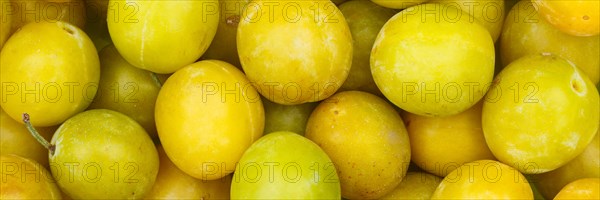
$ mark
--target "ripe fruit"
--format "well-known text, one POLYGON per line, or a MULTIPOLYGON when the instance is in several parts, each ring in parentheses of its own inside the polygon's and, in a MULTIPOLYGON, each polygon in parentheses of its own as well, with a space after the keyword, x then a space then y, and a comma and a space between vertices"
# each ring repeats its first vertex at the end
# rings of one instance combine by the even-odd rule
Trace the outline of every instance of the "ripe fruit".
MULTIPOLYGON (((49 145, 45 145, 50 151, 49 155, 50 167, 53 176, 62 190, 70 197, 77 199, 104 199, 108 198, 121 199, 134 199, 143 197, 151 189, 157 175, 159 162, 157 153, 154 144, 143 128, 132 119, 123 114, 114 111, 103 109, 96 109, 83 112, 76 115, 64 122, 55 133, 49 145)), ((29 120, 24 116, 24 121, 29 120)))
POLYGON ((32 123, 36 126, 52 126, 60 124, 68 118, 84 110, 88 106, 95 96, 98 84, 100 72, 100 66, 97 53, 93 44, 83 31, 74 26, 64 22, 48 23, 41 22, 27 24, 11 36, 0 53, 0 78, 2 82, 2 100, 0 104, 10 117, 20 122, 23 113, 27 113, 35 119, 32 123))
POLYGON ((396 199, 431 199, 432 195, 442 180, 442 179, 434 175, 422 172, 407 172, 406 176, 403 178, 401 183, 391 192, 386 195, 381 199, 385 200, 387 199, 391 200, 396 199))
POLYGON ((359 0, 353 0, 344 3, 338 7, 347 21, 351 32, 353 40, 353 48, 352 65, 348 77, 341 87, 341 90, 360 90, 376 94, 381 94, 374 81, 371 73, 369 60, 372 47, 378 33, 387 20, 391 18, 396 12, 395 10, 379 6, 369 1, 359 0))
POLYGON ((191 177, 176 167, 168 158, 162 147, 158 147, 158 150, 160 163, 158 175, 152 189, 143 199, 202 199, 206 200, 213 199, 228 199, 231 182, 231 176, 227 176, 222 179, 210 181, 205 181, 191 177))
POLYGON ((497 76, 492 87, 488 93, 483 106, 482 121, 485 139, 490 149, 498 160, 515 168, 524 173, 541 173, 553 170, 565 164, 580 154, 591 141, 598 129, 600 117, 600 105, 598 93, 593 84, 576 66, 566 60, 554 55, 533 55, 516 60, 501 71, 497 76))
POLYGON ((12 154, 7 154, 3 151, 2 155, 0 155, 1 172, 2 180, 0 183, 0 199, 61 199, 61 193, 50 173, 41 165, 35 161, 12 154))
POLYGON ((246 149, 263 134, 264 122, 264 110, 258 93, 240 70, 225 62, 214 60, 204 60, 182 68, 175 73, 163 84, 156 102, 155 115, 156 125, 161 143, 171 161, 180 169, 193 177, 204 180, 215 180, 223 177, 233 172, 236 164, 246 149))
POLYGON ((431 199, 533 199, 533 194, 529 184, 524 176, 517 170, 497 161, 487 160, 479 160, 465 164, 448 174, 439 185, 433 195, 431 199))
POLYGON ((468 14, 449 6, 442 12, 439 4, 423 4, 403 10, 388 21, 379 33, 371 53, 371 69, 375 82, 381 91, 389 100, 402 109, 415 114, 427 116, 447 116, 461 112, 471 107, 481 99, 486 91, 486 85, 492 80, 494 68, 494 45, 489 33, 479 25, 468 21, 468 14), (446 16, 463 16, 453 20, 448 19, 437 21, 439 15, 446 16), (432 14, 424 15, 425 9, 435 8, 432 14))
POLYGON ((536 184, 538 189, 543 196, 549 199, 553 198, 564 186, 573 181, 583 178, 600 178, 600 153, 600 135, 597 131, 596 135, 592 141, 581 154, 563 166, 555 170, 545 173, 539 174, 535 176, 536 184))
POLYGON ((563 189, 553 198, 557 200, 562 199, 567 199, 571 200, 576 199, 600 199, 600 178, 586 178, 584 179, 580 179, 570 183, 563 188, 563 189))
POLYGON ((598 35, 600 32, 600 1, 580 0, 532 0, 536 8, 544 19, 563 32, 576 36, 589 36, 598 35))
POLYGON ((555 28, 540 16, 535 9, 530 1, 521 1, 513 7, 511 11, 507 16, 502 33, 499 45, 499 51, 502 62, 501 66, 505 66, 517 59, 530 54, 551 53, 564 58, 572 62, 584 72, 595 83, 599 83, 600 79, 600 59, 597 58, 600 53, 600 36, 580 37, 567 34, 555 28))
POLYGON ((219 3, 221 13, 215 37, 206 51, 202 56, 205 59, 213 59, 225 61, 241 69, 241 66, 237 50, 236 41, 236 36, 239 22, 240 22, 242 14, 247 7, 249 0, 221 0, 219 3))
MULTIPOLYGON (((38 163, 43 167, 48 166, 48 151, 43 146, 39 145, 36 141, 30 134, 25 126, 9 117, 4 111, 0 109, 0 152, 3 154, 13 154, 36 161, 38 163)), ((41 128, 38 128, 39 132, 46 140, 50 140, 57 127, 45 127, 41 128)))
POLYGON ((99 53, 101 64, 101 77, 96 97, 90 106, 91 109, 103 108, 117 111, 130 117, 140 124, 152 138, 157 138, 154 114, 155 103, 160 89, 160 84, 154 78, 153 73, 133 66, 124 60, 113 45, 109 45, 101 51, 99 53))
POLYGON ((278 131, 287 131, 297 133, 304 136, 307 122, 310 115, 314 109, 318 104, 315 102, 311 103, 307 103, 295 105, 283 105, 271 102, 263 98, 263 102, 265 113, 265 127, 263 132, 266 134, 278 131))
POLYGON ((407 113, 404 116, 410 140, 411 148, 411 161, 422 169, 430 173, 443 177, 447 175, 453 170, 468 162, 485 159, 495 159, 487 145, 483 133, 481 121, 482 104, 481 102, 461 113, 455 115, 443 117, 428 117, 407 113))
POLYGON ((136 67, 158 73, 172 73, 179 69, 196 61, 206 50, 210 44, 216 32, 219 18, 219 5, 217 0, 171 1, 151 1, 135 0, 131 1, 121 0, 110 0, 108 6, 116 9, 109 9, 107 15, 108 29, 115 46, 122 56, 130 63, 136 67))
POLYGON ((448 6, 458 8, 470 15, 469 21, 477 23, 481 25, 488 30, 494 42, 498 39, 502 30, 502 27, 505 15, 505 0, 474 0, 470 1, 458 0, 434 0, 429 3, 437 3, 444 4, 441 6, 448 6))
POLYGON ((307 126, 305 136, 317 144, 328 154, 335 165, 339 175, 343 197, 351 199, 366 199, 379 198, 393 190, 399 184, 406 173, 410 159, 410 153, 409 138, 401 118, 391 105, 378 97, 368 93, 356 91, 340 92, 319 104, 310 116, 307 126))
POLYGON ((233 179, 231 187, 231 199, 340 199, 340 187, 338 178, 335 169, 326 153, 314 143, 307 139, 295 133, 289 132, 274 132, 266 135, 258 140, 245 152, 237 166, 233 179))
POLYGON ((352 57, 352 40, 349 28, 343 16, 332 2, 316 0, 292 2, 281 0, 274 1, 256 0, 251 2, 243 14, 238 27, 237 38, 237 46, 242 66, 249 80, 256 84, 257 90, 266 98, 273 102, 286 105, 291 105, 319 101, 333 95, 342 84, 346 78, 350 69, 352 57), (268 7, 273 4, 273 8, 267 11, 268 7), (273 13, 265 16, 263 12, 273 13))

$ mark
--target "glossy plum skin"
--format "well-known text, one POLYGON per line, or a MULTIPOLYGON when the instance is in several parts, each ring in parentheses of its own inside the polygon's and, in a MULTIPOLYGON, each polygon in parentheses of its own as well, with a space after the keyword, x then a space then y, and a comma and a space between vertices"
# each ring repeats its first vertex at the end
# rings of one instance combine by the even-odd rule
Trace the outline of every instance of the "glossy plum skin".
POLYGON ((529 199, 533 199, 533 193, 529 184, 525 177, 517 170, 500 162, 491 160, 479 160, 464 164, 445 177, 435 191, 431 199, 529 199))
POLYGON ((1 101, 0 105, 9 116, 17 121, 21 122, 23 113, 28 113, 32 119, 31 123, 35 126, 55 126, 87 108, 95 96, 100 76, 100 65, 97 52, 92 42, 86 34, 78 28, 65 22, 49 23, 45 22, 27 24, 12 35, 5 45, 0 53, 0 75, 3 86, 2 91, 6 98, 1 101))
POLYGON ((415 114, 427 116, 446 116, 456 114, 469 108, 475 104, 482 98, 486 91, 485 85, 489 84, 493 78, 495 57, 493 40, 487 30, 475 22, 469 22, 469 14, 452 7, 447 7, 444 11, 439 4, 422 4, 402 11, 394 16, 387 22, 379 33, 372 50, 370 61, 372 74, 376 84, 386 98, 402 109, 415 114), (446 15, 461 16, 453 20, 446 19, 440 20, 436 17, 444 13, 454 13, 446 15), (436 13, 421 17, 426 10, 436 13))
POLYGON ((600 82, 600 59, 597 58, 600 53, 600 35, 583 37, 570 35, 559 30, 546 21, 536 9, 530 1, 520 1, 511 9, 506 18, 499 42, 499 48, 501 64, 499 69, 524 56, 543 53, 551 53, 564 58, 572 62, 579 68, 596 84, 600 82))
POLYGON ((244 71, 249 80, 254 83, 258 91, 266 98, 273 102, 286 105, 292 105, 320 101, 334 94, 346 79, 350 70, 353 50, 351 33, 343 15, 332 2, 318 0, 300 1, 289 4, 284 0, 257 0, 249 2, 249 9, 243 14, 237 30, 237 47, 241 63, 244 71), (268 4, 278 4, 282 6, 272 9, 273 17, 263 16, 268 4), (288 12, 282 5, 290 5, 297 9, 290 8, 288 12))
POLYGON ((55 150, 49 154, 49 160, 52 166, 50 169, 62 191, 74 199, 138 199, 144 196, 152 188, 158 173, 159 161, 156 149, 151 139, 140 125, 132 119, 123 114, 111 110, 101 109, 95 109, 79 113, 62 124, 53 136, 50 143, 54 146, 55 150))
POLYGON ((337 173, 331 161, 326 153, 314 143, 306 138, 291 132, 283 131, 268 134, 256 141, 244 154, 239 162, 231 184, 231 199, 341 199, 340 185, 337 173))
POLYGON ((342 197, 351 199, 379 198, 396 188, 406 174, 410 160, 411 153, 407 131, 399 115, 390 104, 378 97, 369 93, 357 91, 345 91, 336 94, 320 103, 310 116, 307 126, 305 136, 316 143, 330 156, 339 174, 342 193, 342 197))
POLYGON ((109 0, 109 8, 114 5, 115 9, 108 9, 107 17, 108 29, 113 42, 117 49, 128 62, 139 68, 161 74, 172 73, 179 69, 196 61, 207 49, 214 37, 217 30, 219 18, 219 5, 217 0, 175 1, 149 1, 137 0, 133 1, 117 0, 109 0))
POLYGON ((56 183, 56 182, 46 168, 35 161, 12 154, 5 154, 4 151, 0 157, 0 162, 2 166, 1 172, 2 180, 0 183, 0 199, 61 199, 61 193, 56 183))
POLYGON ((598 92, 593 84, 585 74, 570 62, 555 55, 546 54, 528 56, 518 59, 502 70, 496 77, 493 85, 486 97, 483 107, 482 120, 484 135, 489 148, 497 159, 526 174, 537 174, 547 172, 560 167, 580 154, 592 140, 599 126, 600 105, 598 92), (542 119, 533 116, 544 116, 542 119))
POLYGON ((156 103, 155 112, 156 125, 161 143, 170 159, 179 169, 196 178, 204 180, 216 180, 232 173, 241 156, 251 144, 263 135, 264 123, 264 109, 259 95, 239 69, 232 65, 222 61, 214 60, 205 60, 186 66, 169 77, 160 90, 156 103))
POLYGON ((444 117, 431 117, 421 116, 405 112, 403 118, 407 126, 411 145, 411 161, 424 170, 437 176, 444 177, 450 173, 450 172, 464 163, 486 159, 495 159, 492 153, 486 143, 482 128, 481 118, 483 101, 465 111, 458 114, 444 117))

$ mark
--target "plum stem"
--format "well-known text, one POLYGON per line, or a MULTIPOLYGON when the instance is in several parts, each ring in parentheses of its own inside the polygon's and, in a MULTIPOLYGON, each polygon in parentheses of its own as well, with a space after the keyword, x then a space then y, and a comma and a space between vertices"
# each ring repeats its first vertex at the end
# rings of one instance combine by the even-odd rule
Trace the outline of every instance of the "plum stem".
POLYGON ((47 149, 48 149, 51 155, 54 155, 55 147, 55 146, 49 143, 46 139, 42 137, 39 133, 33 126, 30 122, 30 118, 29 114, 25 113, 23 115, 23 121, 31 135, 42 145, 47 149))
POLYGON ((158 77, 156 73, 151 72, 151 76, 154 81, 159 87, 159 88, 162 87, 162 84, 158 77))

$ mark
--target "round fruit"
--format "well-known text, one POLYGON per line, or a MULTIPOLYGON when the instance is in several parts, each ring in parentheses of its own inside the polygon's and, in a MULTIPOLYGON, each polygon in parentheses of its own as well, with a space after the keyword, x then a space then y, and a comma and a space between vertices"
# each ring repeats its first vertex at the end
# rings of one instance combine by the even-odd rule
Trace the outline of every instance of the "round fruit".
POLYGON ((11 36, 0 53, 0 75, 2 83, 2 100, 0 104, 9 116, 20 122, 23 113, 27 113, 36 120, 31 123, 35 126, 52 126, 60 124, 68 118, 84 110, 91 102, 96 94, 100 73, 100 66, 97 52, 93 44, 83 31, 74 26, 64 22, 48 23, 41 22, 27 24, 11 36))
POLYGON ((83 112, 74 116, 63 123, 55 133, 49 147, 50 152, 49 157, 51 171, 61 189, 69 196, 75 199, 104 199, 108 198, 121 199, 138 199, 144 196, 152 187, 158 172, 159 161, 155 146, 143 128, 132 119, 118 112, 104 109, 97 109, 83 112))
POLYGON ((237 50, 236 41, 236 37, 238 25, 241 19, 241 16, 247 5, 250 0, 221 0, 219 5, 221 10, 219 22, 215 36, 211 44, 203 55, 202 57, 206 59, 213 59, 225 61, 241 69, 241 66, 237 50))
POLYGON ((570 183, 563 188, 554 198, 556 200, 563 199, 567 199, 571 200, 576 199, 600 199, 600 178, 583 178, 585 179, 580 179, 570 183))
POLYGON ((569 35, 557 29, 543 19, 539 15, 530 1, 522 1, 515 5, 507 17, 501 37, 499 45, 500 55, 503 67, 517 59, 530 54, 551 53, 559 56, 571 61, 585 73, 595 83, 600 82, 600 59, 597 59, 600 54, 600 36, 580 37, 569 35))
POLYGON ((600 178, 600 153, 600 134, 598 131, 595 137, 585 150, 574 159, 570 161, 565 165, 555 170, 545 173, 540 174, 535 176, 537 187, 541 194, 548 199, 552 199, 564 186, 573 181, 583 178, 600 178))
POLYGON ((271 102, 269 100, 263 99, 264 108, 265 112, 265 127, 263 132, 266 134, 278 131, 288 131, 304 135, 306 127, 307 122, 310 115, 314 109, 318 104, 315 102, 311 103, 307 103, 295 105, 283 105, 271 102))
POLYGON ((49 23, 61 21, 69 23, 81 29, 85 28, 86 16, 86 6, 84 0, 10 0, 10 3, 3 4, 3 10, 5 11, 5 15, 12 15, 12 22, 11 24, 13 32, 29 23, 49 23), (13 12, 8 12, 10 7, 13 12))
POLYGON ((290 105, 319 101, 333 95, 345 80, 351 67, 352 53, 352 38, 347 24, 342 14, 332 2, 318 0, 291 2, 284 0, 256 0, 250 2, 242 15, 237 34, 237 46, 242 66, 249 80, 255 83, 259 92, 270 101, 281 104, 290 105), (262 15, 268 10, 271 15, 262 15))
POLYGON ((369 60, 372 47, 378 33, 387 20, 391 18, 396 12, 395 10, 379 6, 369 1, 359 0, 351 0, 340 5, 339 8, 348 23, 354 41, 353 46, 352 66, 349 73, 348 77, 341 87, 341 90, 360 90, 376 94, 381 94, 374 81, 371 73, 369 60))
POLYGON ((179 69, 196 61, 206 50, 210 44, 216 32, 219 19, 219 5, 217 0, 171 1, 117 0, 110 0, 108 6, 116 9, 109 9, 107 15, 108 29, 115 46, 123 57, 134 66, 157 73, 172 73, 179 69))
POLYGON ((439 3, 443 6, 448 6, 458 8, 465 12, 469 14, 473 18, 469 18, 470 22, 475 22, 481 25, 487 29, 491 36, 494 42, 498 39, 502 30, 503 23, 505 15, 505 0, 474 0, 470 1, 458 0, 434 0, 429 3, 439 3))
POLYGON ((396 9, 403 9, 420 4, 425 2, 429 0, 371 0, 372 2, 384 7, 396 9))
POLYGON ((433 194, 432 199, 533 199, 533 194, 530 186, 525 177, 517 170, 497 161, 487 160, 480 160, 465 164, 448 174, 439 185, 433 194))
POLYGON ((222 179, 210 181, 205 181, 189 176, 175 166, 168 158, 162 147, 158 147, 158 150, 160 163, 158 175, 152 189, 143 199, 202 199, 206 200, 213 199, 229 199, 229 195, 231 182, 231 176, 227 176, 222 179))
POLYGON ((390 104, 378 97, 368 93, 356 91, 349 91, 339 93, 320 103, 310 116, 307 126, 305 136, 320 146, 331 158, 338 172, 342 191, 342 197, 350 199, 366 199, 379 198, 388 193, 398 186, 407 171, 410 160, 410 150, 408 134, 399 115, 390 104))
POLYGON ((481 121, 482 103, 479 103, 471 108, 461 113, 455 115, 444 117, 426 117, 408 113, 404 116, 410 140, 411 148, 411 161, 422 169, 430 173, 443 177, 447 175, 453 170, 468 162, 485 159, 495 159, 487 145, 483 133, 481 121))
POLYGON ((536 8, 544 19, 563 32, 576 36, 589 36, 598 35, 600 32, 600 1, 580 0, 532 0, 536 8))
POLYGON ((157 138, 154 114, 155 103, 160 89, 160 83, 155 80, 153 73, 133 66, 123 59, 114 46, 110 45, 105 48, 99 53, 101 65, 101 76, 97 94, 94 100, 90 106, 91 109, 102 108, 117 111, 130 117, 140 124, 152 138, 157 138))
POLYGON ((13 154, 6 154, 3 153, 0 157, 2 181, 0 183, 0 199, 61 199, 61 193, 50 173, 43 166, 36 162, 13 154))
POLYGON ((389 199, 391 200, 396 199, 431 199, 432 195, 442 180, 442 179, 434 175, 426 173, 420 172, 407 172, 406 176, 403 178, 401 183, 391 192, 386 195, 382 198, 380 198, 384 200, 389 199))
POLYGON ((442 11, 439 4, 422 4, 402 11, 390 19, 384 26, 378 35, 371 53, 371 69, 375 82, 383 94, 392 102, 404 110, 420 115, 431 116, 446 116, 456 114, 469 108, 478 102, 486 92, 486 85, 492 80, 494 71, 494 45, 489 33, 482 26, 468 21, 468 14, 453 7, 448 7, 442 11), (436 15, 448 16, 459 16, 452 21, 448 19, 438 21, 436 15), (424 11, 431 8, 439 8, 432 11, 424 11), (435 14, 425 14, 424 12, 435 14))
POLYGON ((524 173, 541 173, 553 170, 565 164, 580 154, 591 141, 598 129, 600 117, 600 104, 598 92, 590 80, 576 66, 564 59, 553 55, 533 55, 516 60, 501 71, 487 95, 483 106, 482 121, 485 139, 490 149, 497 159, 511 166, 524 173))
POLYGON ((155 114, 156 125, 159 137, 164 149, 171 160, 179 169, 196 178, 204 180, 215 180, 223 177, 233 172, 236 164, 246 149, 263 134, 264 122, 264 110, 258 93, 240 70, 225 62, 214 60, 206 60, 192 64, 181 69, 169 77, 160 90, 156 103, 155 114))
MULTIPOLYGON (((48 151, 41 145, 37 144, 36 140, 31 135, 23 124, 16 121, 9 117, 4 111, 0 109, 0 152, 3 154, 13 154, 36 161, 44 167, 48 166, 48 151)), ((39 132, 46 140, 50 140, 57 127, 44 127, 42 128, 38 128, 39 132)))
POLYGON ((340 187, 339 180, 334 167, 329 158, 316 144, 305 138, 295 133, 289 132, 274 132, 266 135, 258 140, 245 152, 237 166, 231 186, 231 199, 340 199, 340 187))

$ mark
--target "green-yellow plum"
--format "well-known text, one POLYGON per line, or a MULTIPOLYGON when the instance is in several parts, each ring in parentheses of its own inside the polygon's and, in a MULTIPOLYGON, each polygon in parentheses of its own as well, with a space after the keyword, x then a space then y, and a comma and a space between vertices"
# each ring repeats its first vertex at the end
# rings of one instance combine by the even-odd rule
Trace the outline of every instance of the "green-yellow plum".
POLYGON ((380 90, 389 100, 402 109, 415 114, 427 116, 446 116, 459 113, 473 106, 483 97, 487 89, 486 85, 492 81, 494 70, 494 63, 495 57, 493 40, 485 28, 474 22, 469 22, 469 14, 450 6, 443 9, 439 4, 422 4, 404 10, 392 17, 383 27, 377 37, 371 53, 370 64, 374 80, 380 90), (447 19, 448 16, 457 16, 452 19, 447 19), (440 15, 446 17, 440 21, 440 15))
POLYGON ((232 173, 241 156, 252 143, 263 135, 264 125, 264 111, 260 96, 253 86, 239 69, 232 65, 222 61, 214 60, 204 60, 182 68, 169 77, 162 87, 156 100, 155 115, 156 125, 161 143, 167 155, 176 166, 186 173, 196 178, 204 180, 215 180, 232 173))
POLYGON ((556 200, 561 200, 588 199, 586 200, 593 199, 600 199, 600 178, 583 178, 585 179, 580 179, 572 182, 567 185, 563 188, 560 191, 554 198, 556 200))
POLYGON ((487 145, 483 133, 481 120, 482 108, 482 101, 471 108, 465 111, 455 115, 443 117, 429 117, 406 113, 403 117, 406 123, 411 145, 411 160, 422 169, 430 173, 443 177, 447 175, 453 170, 465 163, 477 160, 490 159, 495 159, 487 145))
POLYGON ((158 150, 160 163, 158 175, 152 189, 143 199, 202 199, 206 200, 213 199, 229 199, 229 195, 231 182, 231 176, 227 176, 219 180, 205 181, 191 177, 176 167, 168 158, 162 147, 158 147, 158 150))
POLYGON ((562 57, 572 62, 584 72, 595 83, 599 83, 600 79, 600 59, 597 58, 600 53, 600 36, 579 37, 570 35, 558 30, 541 17, 530 1, 522 1, 514 6, 506 18, 499 44, 500 48, 500 57, 502 61, 502 66, 506 66, 513 61, 526 55, 544 53, 551 53, 562 57))
POLYGON ((372 2, 384 7, 396 9, 403 9, 420 4, 429 1, 427 0, 371 0, 372 2))
POLYGON ((123 114, 108 109, 96 109, 80 113, 67 120, 61 125, 53 136, 49 147, 50 151, 49 158, 51 165, 50 169, 62 191, 74 199, 138 199, 144 197, 154 184, 158 171, 159 163, 157 151, 151 139, 140 125, 132 119, 123 114))
POLYGON ((326 153, 314 143, 296 133, 288 132, 275 132, 266 135, 258 140, 245 152, 237 166, 231 185, 231 199, 340 199, 340 183, 335 168, 326 153))
POLYGON ((310 115, 314 109, 318 104, 316 102, 300 104, 296 105, 283 105, 271 102, 263 98, 263 102, 265 113, 265 123, 264 132, 265 134, 278 131, 288 131, 304 135, 305 130, 308 119, 310 115))
POLYGON ((109 45, 99 52, 101 67, 101 76, 97 94, 89 109, 96 109, 100 108, 109 109, 125 114, 139 123, 153 139, 157 137, 154 114, 155 103, 160 89, 160 84, 154 78, 153 73, 133 66, 123 59, 119 53, 113 45, 109 45))
POLYGON ((6 15, 12 15, 11 28, 13 32, 29 23, 49 23, 61 21, 69 23, 81 29, 85 28, 86 16, 86 6, 84 0, 10 0, 11 4, 4 4, 3 7, 6 15), (13 12, 9 12, 9 5, 13 12))
POLYGON ((4 154, 4 152, 0 156, 1 172, 2 180, 0 183, 0 199, 61 199, 61 193, 50 173, 46 168, 35 161, 12 154, 4 154))
POLYGON ((237 46, 240 59, 243 69, 249 80, 255 84, 259 92, 266 98, 273 102, 286 105, 291 105, 319 101, 333 95, 339 88, 345 80, 350 70, 353 50, 351 34, 344 17, 335 5, 330 0, 315 0, 291 2, 284 0, 254 0, 249 3, 242 16, 237 30, 237 46), (269 11, 270 15, 262 14, 269 11))
POLYGON ((247 5, 250 0, 223 0, 219 2, 219 4, 221 10, 219 22, 215 36, 211 44, 203 55, 203 59, 213 59, 225 61, 241 69, 241 66, 237 50, 236 41, 236 37, 238 25, 241 19, 241 16, 247 5))
POLYGON ((450 6, 458 8, 472 16, 474 18, 470 18, 470 21, 474 21, 479 24, 486 28, 492 37, 495 42, 499 37, 502 30, 503 23, 505 15, 505 0, 473 0, 469 1, 459 0, 434 0, 429 3, 439 3, 445 6, 450 6))
POLYGON ((576 36, 592 36, 600 34, 600 1, 580 0, 530 0, 532 1, 543 18, 558 29, 566 33, 576 36))
POLYGON ((383 197, 382 200, 405 199, 412 199, 429 200, 438 186, 442 180, 442 178, 436 176, 428 173, 422 172, 407 172, 406 176, 403 178, 401 183, 394 190, 383 197))
POLYGON ((536 182, 537 188, 544 197, 551 199, 567 184, 578 179, 585 178, 600 178, 600 134, 596 132, 596 135, 592 141, 581 154, 563 166, 555 170, 537 175, 534 177, 536 182))
MULTIPOLYGON (((37 142, 28 131, 26 127, 22 124, 9 117, 4 111, 0 109, 0 152, 3 154, 13 154, 36 161, 44 167, 48 166, 48 151, 41 145, 37 144, 37 142)), ((50 140, 57 127, 43 127, 38 129, 39 132, 45 139, 50 140)))
POLYGON ((338 93, 322 102, 315 109, 308 120, 305 136, 316 143, 328 154, 335 165, 339 175, 342 192, 342 197, 350 199, 368 199, 379 198, 395 189, 406 174, 410 160, 410 150, 408 134, 400 116, 391 105, 379 97, 365 92, 355 91, 347 91, 338 93))
POLYGON ((500 72, 494 80, 494 84, 487 95, 483 106, 482 125, 486 141, 491 151, 498 160, 515 168, 523 173, 532 174, 544 173, 561 167, 581 153, 591 141, 599 127, 600 113, 600 105, 598 92, 587 76, 572 63, 555 55, 546 54, 527 56, 519 59, 510 64, 500 72))
POLYGON ((208 48, 217 30, 219 18, 219 5, 217 0, 171 1, 120 0, 110 0, 107 16, 108 29, 112 40, 119 52, 128 62, 137 67, 157 73, 172 73, 185 66, 194 63, 208 48))
POLYGON ((387 20, 393 16, 396 12, 395 10, 379 6, 369 1, 359 0, 351 0, 340 5, 339 8, 346 20, 350 29, 354 43, 353 49, 352 64, 348 77, 341 87, 341 90, 359 90, 369 92, 377 95, 381 94, 374 81, 371 73, 369 60, 374 41, 377 35, 387 20))
POLYGON ((97 52, 92 42, 85 33, 75 26, 63 22, 47 23, 41 22, 27 24, 12 35, 3 48, 0 54, 0 79, 2 83, 2 100, 0 104, 10 117, 20 122, 22 114, 26 112, 37 120, 32 122, 34 126, 52 126, 60 124, 68 118, 82 111, 89 106, 96 93, 100 75, 100 66, 97 52))
POLYGON ((435 191, 431 199, 533 199, 533 193, 529 184, 525 177, 517 170, 509 166, 497 161, 487 160, 479 160, 464 164, 450 173, 444 178, 435 191))

